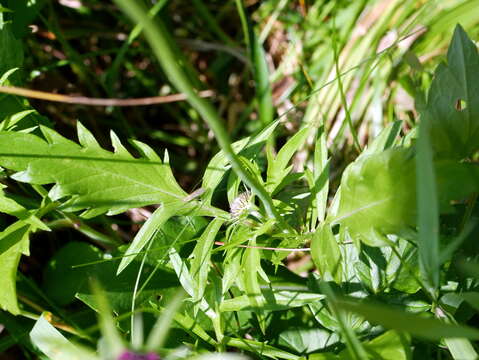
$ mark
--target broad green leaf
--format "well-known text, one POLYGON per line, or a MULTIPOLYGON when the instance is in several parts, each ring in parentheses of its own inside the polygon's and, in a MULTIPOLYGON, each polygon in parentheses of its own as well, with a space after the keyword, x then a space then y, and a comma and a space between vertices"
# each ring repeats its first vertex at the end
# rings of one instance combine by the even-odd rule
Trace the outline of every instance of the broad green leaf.
MULTIPOLYGON (((2 50, 0 54, 0 74, 4 75, 3 74, 13 68, 20 67, 23 63, 23 51, 22 42, 18 39, 17 39, 13 33, 12 28, 13 27, 12 23, 0 23, 0 47, 2 50)), ((19 74, 15 74, 13 78, 18 79, 19 74)))
POLYGON ((325 281, 333 280, 338 284, 341 282, 342 278, 341 252, 337 241, 332 232, 330 225, 326 223, 315 232, 311 245, 311 253, 313 260, 317 267, 320 274, 325 281))
POLYGON ((279 345, 285 346, 300 354, 309 353, 323 349, 332 346, 340 341, 339 335, 320 328, 303 328, 293 327, 280 333, 278 341, 279 345))
POLYGON ((89 277, 94 276, 98 266, 84 266, 76 268, 74 266, 97 261, 102 259, 101 253, 96 247, 84 242, 69 242, 53 255, 43 273, 44 285, 44 289, 49 298, 59 305, 64 306, 70 304, 75 298, 76 293, 84 286, 88 284, 89 277))
MULTIPOLYGON (((129 208, 152 204, 181 202, 186 194, 175 181, 168 164, 144 159, 137 159, 121 150, 114 153, 93 146, 90 139, 88 143, 91 146, 82 146, 64 138, 52 130, 41 127, 47 141, 31 134, 8 132, 0 132, 0 165, 19 172, 12 177, 19 181, 35 184, 56 184, 50 191, 50 197, 55 200, 68 196, 73 196, 65 208, 71 211, 89 208, 85 215, 90 217, 106 212, 113 214, 122 212, 129 208), (12 147, 13 142, 16 146, 12 147)), ((86 130, 80 127, 81 139, 87 143, 86 130)))
POLYGON ((13 12, 11 14, 12 21, 12 25, 15 36, 19 38, 25 36, 30 33, 28 26, 32 23, 37 16, 39 12, 46 2, 45 0, 32 0, 26 1, 6 0, 6 7, 13 12))
MULTIPOLYGON (((338 320, 335 316, 326 305, 325 301, 318 301, 307 304, 316 320, 320 325, 334 332, 341 332, 341 328, 338 323, 338 320)), ((346 324, 346 326, 350 328, 355 331, 359 331, 363 330, 364 326, 364 321, 360 316, 353 313, 343 313, 343 319, 346 324)))
MULTIPOLYGON (((408 360, 412 359, 410 340, 407 335, 391 330, 369 341, 363 342, 363 345, 368 355, 368 359, 381 360, 408 360)), ((309 358, 312 360, 346 360, 350 359, 349 354, 346 349, 341 351, 338 355, 328 353, 326 354, 315 354, 309 358)))
POLYGON ((440 213, 453 212, 455 211, 451 205, 451 200, 464 200, 473 193, 479 191, 479 167, 477 164, 471 163, 447 160, 441 160, 434 163, 435 167, 434 171, 436 175, 436 184, 438 191, 437 197, 438 198, 440 213), (454 173, 454 177, 450 175, 454 173))
POLYGON ((93 352, 73 344, 69 341, 47 321, 43 314, 36 322, 30 333, 30 337, 33 344, 37 346, 50 360, 98 360, 98 357, 93 352))
POLYGON ((336 303, 339 308, 350 311, 355 312, 363 316, 372 323, 378 324, 390 329, 407 332, 416 337, 432 340, 439 340, 443 338, 465 338, 475 340, 479 339, 479 330, 467 326, 450 324, 445 323, 437 319, 431 318, 427 318, 392 308, 381 304, 368 302, 355 302, 347 300, 338 300, 336 303))
POLYGON ((479 311, 479 292, 463 292, 458 295, 461 297, 465 300, 477 311, 479 311))
POLYGON ((447 55, 447 65, 443 63, 437 67, 434 79, 429 90, 426 108, 422 115, 423 121, 428 121, 431 125, 428 130, 431 138, 431 144, 437 158, 452 158, 461 159, 472 155, 479 147, 477 140, 479 133, 479 83, 478 79, 479 69, 479 57, 477 47, 468 37, 460 25, 457 25, 447 55))
POLYGON ((346 169, 342 177, 337 215, 328 221, 333 224, 339 224, 347 229, 353 239, 362 241, 371 246, 380 246, 388 244, 384 239, 384 235, 400 233, 415 225, 415 174, 413 152, 409 149, 393 148, 380 153, 376 153, 360 157, 346 169))
POLYGON ((268 160, 267 176, 266 189, 273 194, 277 191, 277 187, 291 170, 292 166, 288 167, 288 164, 294 154, 305 142, 310 132, 310 127, 304 127, 288 140, 279 151, 275 158, 268 160))
POLYGON ((204 296, 205 291, 208 281, 208 275, 211 264, 210 263, 211 254, 216 235, 224 222, 222 219, 214 219, 206 228, 198 240, 192 254, 193 258, 191 262, 191 267, 190 269, 194 282, 196 282, 195 293, 192 299, 196 302, 200 301, 204 296))
POLYGON ((386 247, 370 247, 366 245, 362 245, 358 261, 354 265, 357 272, 358 276, 366 287, 373 293, 379 293, 383 289, 385 282, 386 258, 381 250, 386 247))
POLYGON ((391 330, 363 344, 371 359, 380 360, 408 360, 412 359, 410 339, 407 335, 391 330))
MULTIPOLYGON (((140 269, 140 262, 137 258, 119 275, 116 274, 118 266, 118 260, 112 259, 106 257, 89 263, 85 262, 76 266, 75 270, 85 269, 90 278, 96 279, 99 283, 105 296, 107 297, 109 305, 115 314, 122 314, 131 310, 131 306, 133 299, 133 288, 140 269)), ((163 266, 156 267, 156 263, 145 263, 142 269, 144 273, 148 274, 149 281, 142 285, 142 290, 136 294, 135 301, 136 306, 140 307, 146 305, 150 301, 156 301, 158 294, 162 295, 170 289, 176 289, 179 285, 176 274, 163 266)), ((82 287, 77 291, 76 298, 77 298, 95 311, 99 311, 97 294, 94 293, 87 282, 83 282, 82 287)), ((121 252, 115 252, 111 254, 114 259, 122 256, 121 252)), ((163 255, 168 249, 161 249, 163 255)), ((151 249, 154 252, 153 245, 151 249)))
POLYGON ((391 251, 390 256, 387 261, 386 274, 388 278, 388 281, 392 281, 392 287, 399 291, 411 294, 416 293, 421 288, 421 284, 418 281, 420 274, 417 252, 417 247, 404 239, 399 238, 394 243, 396 248, 396 252, 391 251), (398 258, 398 253, 401 258, 398 258))

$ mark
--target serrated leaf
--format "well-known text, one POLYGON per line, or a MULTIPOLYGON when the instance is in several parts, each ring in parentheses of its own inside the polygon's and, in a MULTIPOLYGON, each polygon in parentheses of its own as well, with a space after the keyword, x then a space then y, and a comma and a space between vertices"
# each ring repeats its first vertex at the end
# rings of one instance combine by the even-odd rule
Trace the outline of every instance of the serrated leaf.
POLYGON ((376 153, 360 157, 346 169, 341 181, 339 204, 337 215, 328 221, 333 224, 339 224, 347 229, 353 239, 360 240, 371 246, 381 246, 386 244, 383 237, 387 234, 399 234, 415 225, 415 173, 413 152, 409 149, 393 148, 380 153, 376 153))
MULTIPOLYGON (((49 194, 55 199, 67 196, 74 196, 65 207, 70 211, 85 209, 90 209, 86 216, 94 216, 108 211, 113 214, 121 212, 129 208, 161 203, 182 201, 186 194, 175 181, 167 164, 144 159, 137 159, 125 154, 114 153, 95 147, 87 147, 79 145, 62 137, 52 130, 42 127, 48 142, 32 134, 0 132, 0 165, 19 172, 13 176, 16 180, 36 184, 56 184, 49 194), (13 142, 16 146, 12 147, 13 142)), ((84 134, 81 141, 92 143, 84 134)))
POLYGON ((461 159, 472 155, 479 147, 477 140, 479 133, 479 83, 478 79, 479 69, 479 57, 477 47, 469 38, 461 26, 457 24, 447 56, 448 63, 439 65, 435 72, 435 77, 429 90, 426 108, 422 116, 423 121, 431 122, 430 128, 431 144, 437 158, 456 158, 461 159))

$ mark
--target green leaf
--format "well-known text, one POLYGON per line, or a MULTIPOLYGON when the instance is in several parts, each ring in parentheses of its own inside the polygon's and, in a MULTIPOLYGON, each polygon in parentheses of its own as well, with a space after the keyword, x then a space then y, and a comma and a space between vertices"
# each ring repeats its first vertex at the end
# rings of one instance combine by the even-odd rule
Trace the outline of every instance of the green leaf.
POLYGON ((447 56, 448 63, 439 65, 435 73, 435 77, 429 90, 426 108, 422 119, 431 123, 429 130, 433 150, 437 158, 454 158, 461 159, 472 155, 479 147, 477 140, 479 133, 479 83, 478 79, 479 69, 479 57, 477 47, 468 37, 460 25, 457 25, 454 34, 447 56))
POLYGON ((394 147, 395 141, 401 130, 401 126, 402 122, 400 121, 394 121, 386 126, 373 140, 368 146, 362 153, 361 156, 368 155, 376 153, 380 153, 388 149, 394 147))
POLYGON ((98 268, 94 266, 84 266, 75 268, 76 265, 97 261, 102 259, 100 251, 95 247, 89 244, 82 242, 70 242, 61 248, 53 255, 44 271, 43 277, 44 281, 44 289, 47 295, 56 303, 61 306, 67 305, 73 301, 77 292, 85 285, 87 285, 88 278, 95 275, 95 272, 98 268))
POLYGON ((98 357, 93 352, 73 344, 69 341, 45 319, 43 314, 36 322, 30 333, 30 337, 33 344, 37 346, 50 360, 98 360, 98 357))
POLYGON ((208 275, 211 264, 210 263, 211 253, 216 236, 220 228, 225 221, 221 219, 214 219, 206 228, 201 236, 198 240, 192 254, 193 258, 191 262, 191 269, 190 269, 194 282, 196 282, 195 293, 192 299, 196 302, 198 302, 204 297, 205 291, 208 281, 208 275))
POLYGON ((325 281, 333 280, 339 284, 342 279, 341 252, 337 241, 332 232, 330 225, 326 223, 315 232, 311 245, 311 253, 313 260, 317 267, 320 274, 325 281))
POLYGON ((310 127, 304 127, 288 140, 279 151, 275 158, 268 161, 267 178, 267 182, 266 186, 267 190, 273 194, 277 191, 278 186, 286 175, 288 175, 292 168, 287 166, 293 155, 305 142, 310 131, 310 127))
POLYGON ((51 129, 41 127, 47 141, 31 134, 8 132, 0 132, 0 165, 19 172, 12 176, 15 180, 36 184, 56 184, 50 191, 49 196, 55 200, 68 196, 73 197, 64 208, 71 211, 89 208, 84 216, 91 217, 104 213, 115 214, 122 212, 129 208, 168 202, 182 202, 186 194, 176 182, 167 163, 155 162, 148 159, 137 159, 123 151, 112 153, 93 145, 84 128, 79 127, 80 137, 89 146, 79 145, 62 137, 51 129), (13 142, 16 146, 12 147, 13 142))
POLYGON ((404 334, 391 330, 363 344, 371 359, 380 360, 407 360, 412 359, 410 340, 408 336, 404 334))
POLYGON ((416 221, 415 214, 415 174, 413 152, 409 149, 393 148, 380 153, 376 153, 360 157, 346 169, 341 180, 338 212, 334 218, 327 220, 332 224, 339 224, 345 227, 353 239, 362 241, 371 246, 381 246, 387 244, 383 236, 389 234, 399 234, 403 231, 408 231, 410 227, 415 225, 416 221))
POLYGON ((477 360, 479 355, 478 354, 469 340, 462 338, 450 338, 446 339, 443 339, 450 352, 452 356, 455 360, 477 360))
POLYGON ((251 36, 251 56, 253 65, 255 85, 256 85, 256 96, 259 106, 259 119, 264 127, 273 121, 274 111, 272 96, 272 92, 269 77, 268 67, 266 60, 265 53, 261 43, 252 28, 250 32, 251 36))
MULTIPOLYGON (((12 30, 13 25, 10 23, 0 23, 0 47, 2 50, 0 54, 0 74, 3 74, 13 68, 20 67, 23 63, 23 51, 22 42, 15 37, 12 30)), ((19 74, 14 74, 13 78, 17 81, 19 77, 19 74)))
POLYGON ((246 248, 243 256, 243 260, 241 265, 244 290, 249 301, 251 307, 258 309, 256 313, 261 331, 265 333, 266 329, 266 325, 264 311, 260 310, 264 305, 265 300, 262 296, 259 278, 261 267, 261 259, 260 250, 254 247, 256 244, 256 239, 254 238, 249 241, 248 245, 253 246, 246 248))
POLYGON ((178 206, 174 204, 170 205, 163 204, 163 205, 156 209, 153 213, 143 225, 129 246, 124 255, 117 270, 117 274, 119 274, 130 264, 153 237, 157 231, 159 231, 164 224, 178 211, 178 206))
POLYGON ((315 201, 317 217, 320 223, 324 221, 326 215, 329 187, 329 165, 328 152, 326 144, 326 134, 323 126, 318 131, 314 152, 314 167, 313 172, 314 184, 311 190, 311 194, 315 201))
POLYGON ((276 311, 285 310, 306 305, 317 302, 324 299, 324 295, 314 293, 297 291, 277 290, 273 288, 271 289, 261 289, 259 294, 255 295, 256 302, 252 303, 251 298, 249 294, 235 297, 231 299, 225 300, 221 303, 220 308, 221 312, 234 311, 246 311, 257 310, 276 311))
MULTIPOLYGON (((118 260, 105 258, 91 262, 84 262, 77 265, 74 269, 79 270, 83 268, 90 278, 96 279, 99 283, 102 289, 103 294, 107 297, 109 305, 115 314, 122 314, 131 310, 131 306, 133 299, 133 287, 137 278, 141 263, 137 258, 120 274, 116 276, 116 271, 118 267, 118 260)), ((152 263, 145 263, 142 270, 149 276, 149 281, 142 285, 142 290, 137 293, 135 299, 135 304, 140 307, 147 304, 150 301, 156 301, 158 294, 162 295, 170 289, 175 289, 179 286, 176 274, 163 266, 156 267, 156 262, 152 263)), ((77 291, 76 298, 77 298, 95 311, 99 311, 98 302, 98 294, 94 293, 87 282, 83 281, 81 288, 77 291)), ((115 258, 122 256, 118 251, 111 254, 115 258)), ((163 254, 166 250, 162 249, 163 254)))
MULTIPOLYGON (((228 159, 223 151, 220 151, 211 159, 203 176, 202 187, 207 191, 204 200, 209 205, 214 191, 220 183, 223 177, 230 168, 228 159)), ((247 137, 232 144, 233 151, 247 159, 251 159, 257 155, 258 148, 260 148, 272 133, 279 123, 279 121, 275 121, 270 124, 259 133, 252 137, 247 137)))
POLYGON ((0 255, 0 290, 0 307, 4 310, 16 315, 20 312, 17 301, 16 292, 16 280, 17 268, 22 254, 28 254, 29 248, 29 235, 35 228, 23 221, 19 220, 0 233, 0 243, 4 247, 0 255), (7 248, 5 244, 9 245, 7 248))
POLYGON ((179 291, 173 298, 164 309, 161 314, 158 318, 153 327, 148 337, 145 347, 145 351, 153 351, 158 352, 165 342, 167 336, 172 324, 175 313, 178 312, 179 309, 185 296, 185 292, 179 291))
POLYGON ((336 303, 339 308, 350 311, 355 312, 363 316, 372 323, 381 325, 387 328, 407 332, 417 337, 432 340, 439 340, 443 338, 465 338, 475 340, 479 339, 479 330, 466 326, 460 325, 448 324, 433 318, 426 318, 389 307, 377 303, 367 302, 358 302, 346 300, 338 300, 336 303))
POLYGON ((429 292, 434 296, 439 284, 440 251, 439 246, 439 209, 435 173, 431 143, 431 139, 429 131, 431 125, 429 121, 423 120, 420 125, 419 130, 419 137, 417 143, 416 170, 417 212, 418 236, 417 242, 418 246, 419 263, 422 277, 425 281, 429 292))
POLYGON ((289 348, 301 354, 313 352, 332 346, 340 341, 339 335, 336 333, 332 333, 326 330, 318 328, 311 329, 307 328, 302 328, 292 327, 280 333, 278 344, 289 348))
MULTIPOLYGON (((29 211, 12 199, 6 196, 5 192, 3 191, 4 185, 0 184, 0 212, 8 214, 16 217, 20 220, 24 220, 25 222, 46 231, 51 230, 39 219, 34 214, 34 213, 29 211)), ((0 254, 2 251, 1 249, 5 247, 0 245, 0 254)))
POLYGON ((89 284, 92 289, 92 291, 95 295, 97 301, 99 326, 100 328, 103 340, 102 352, 106 358, 118 359, 125 347, 118 331, 116 322, 111 312, 107 297, 99 285, 96 281, 93 281, 89 284))
POLYGON ((468 302, 475 310, 479 312, 479 292, 463 292, 458 295, 468 302))
MULTIPOLYGON (((196 285, 190 272, 185 261, 181 258, 176 249, 170 247, 169 252, 169 256, 170 262, 184 290, 193 298, 197 292, 196 285)), ((215 312, 208 303, 205 298, 201 298, 197 304, 200 309, 215 323, 218 317, 215 312)))
POLYGON ((32 0, 26 1, 6 0, 6 7, 12 11, 12 24, 14 33, 16 37, 20 38, 30 33, 28 26, 33 23, 38 14, 41 9, 45 4, 45 0, 32 0))
POLYGON ((435 169, 439 206, 441 213, 449 212, 450 213, 454 211, 453 207, 451 205, 451 200, 464 200, 473 193, 479 191, 479 166, 473 163, 469 163, 447 160, 442 160, 438 161, 435 161, 435 169), (454 177, 450 175, 454 173, 454 177))

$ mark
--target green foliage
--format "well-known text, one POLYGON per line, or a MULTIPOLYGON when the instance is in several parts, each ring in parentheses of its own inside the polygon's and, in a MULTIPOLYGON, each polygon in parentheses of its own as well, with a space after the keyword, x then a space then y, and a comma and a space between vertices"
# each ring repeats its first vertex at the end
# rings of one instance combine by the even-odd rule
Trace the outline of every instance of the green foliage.
POLYGON ((448 65, 443 63, 438 66, 428 94, 427 105, 423 115, 424 121, 430 123, 429 131, 431 135, 431 141, 436 157, 443 158, 463 159, 471 156, 479 148, 476 140, 479 133, 479 125, 477 121, 479 114, 479 87, 475 77, 479 70, 479 57, 477 47, 467 36, 461 26, 457 26, 447 55, 448 65))
MULTIPOLYGON (((233 8, 242 25, 256 92, 242 118, 259 120, 248 128, 264 128, 231 144, 229 134, 237 134, 236 124, 225 123, 210 102, 198 96, 199 76, 173 41, 169 28, 178 18, 166 18, 175 6, 161 1, 148 13, 133 0, 116 0, 120 8, 139 22, 101 82, 101 91, 111 94, 118 84, 120 63, 130 61, 129 46, 147 52, 139 35, 142 28, 167 79, 188 97, 176 120, 199 137, 183 142, 188 153, 211 149, 210 129, 221 147, 211 159, 205 156, 201 181, 172 173, 182 161, 177 148, 161 157, 146 143, 133 139, 129 150, 111 130, 112 152, 104 149, 105 139, 77 122, 78 143, 60 135, 66 129, 54 128, 24 101, 10 95, 0 98, 0 176, 0 212, 5 214, 0 231, 0 320, 9 333, 0 340, 0 350, 27 330, 8 319, 35 319, 29 345, 22 345, 27 356, 57 359, 117 359, 139 355, 172 359, 257 358, 288 359, 413 359, 428 354, 429 358, 477 359, 478 279, 474 263, 477 259, 479 169, 477 165, 479 125, 478 51, 463 29, 457 25, 447 56, 447 64, 439 65, 432 80, 412 50, 396 56, 412 65, 412 74, 400 79, 416 97, 419 119, 398 120, 394 109, 377 109, 385 87, 376 79, 392 75, 391 64, 377 70, 375 65, 352 80, 339 69, 350 61, 343 54, 367 54, 366 48, 375 48, 395 8, 386 3, 383 14, 356 47, 348 42, 346 28, 334 30, 334 53, 322 59, 334 67, 335 77, 306 63, 316 82, 320 71, 337 87, 312 97, 300 126, 286 117, 273 121, 274 68, 278 55, 267 54, 262 42, 272 25, 291 4, 281 0, 260 37, 242 1, 221 6, 225 13, 233 8), (358 125, 358 113, 372 111, 377 122, 358 125), (361 152, 356 156, 335 151, 349 141, 361 152), (349 100, 352 83, 364 97, 364 105, 355 94, 349 100)), ((32 1, 30 6, 3 0, 0 10, 0 84, 19 84, 23 57, 21 36, 26 36, 25 24, 39 17, 60 41, 73 71, 88 68, 64 34, 43 15, 42 1, 32 1)), ((368 1, 341 4, 348 12, 334 8, 340 3, 317 0, 308 9, 304 22, 313 16, 352 27, 368 1)), ((223 50, 243 59, 235 41, 212 14, 213 5, 199 0, 193 2, 209 31, 227 44, 223 50)), ((397 17, 405 23, 413 3, 397 4, 397 17)), ((299 81, 312 82, 305 69, 299 81)), ((111 114, 123 120, 124 114, 109 108, 111 114)), ((258 15, 273 2, 258 5, 258 15)), ((290 17, 286 20, 299 25, 302 18, 290 17)), ((157 93, 157 80, 151 80, 153 92, 157 93)), ((180 110, 165 106, 165 114, 180 110)), ((86 72, 77 78, 96 78, 86 72)), ((330 37, 330 21, 323 39, 330 37)), ((288 36, 296 40, 293 25, 288 36)), ((120 22, 126 21, 113 9, 120 22)), ((70 11, 90 11, 84 7, 70 11)))
POLYGON ((339 205, 337 215, 329 222, 346 227, 352 237, 373 246, 386 245, 385 234, 398 234, 415 224, 416 218, 414 210, 415 196, 414 186, 415 176, 413 156, 410 149, 393 148, 377 154, 366 155, 357 160, 347 168, 342 178, 339 199, 339 205))
MULTIPOLYGON (((145 152, 143 159, 136 159, 125 149, 116 136, 112 132, 112 143, 115 150, 113 153, 102 149, 91 134, 80 124, 78 128, 79 145, 61 136, 48 128, 40 127, 46 140, 32 134, 11 132, 0 133, 0 165, 18 172, 12 176, 15 180, 35 184, 57 184, 49 191, 49 197, 53 200, 58 200, 68 196, 73 198, 63 207, 70 211, 88 209, 82 216, 91 217, 107 212, 114 214, 122 212, 129 208, 151 204, 183 201, 187 194, 178 186, 171 172, 167 158, 163 161, 157 156, 145 152), (12 143, 18 144, 13 148, 7 144, 12 143)), ((138 151, 143 149, 138 145, 138 151)))

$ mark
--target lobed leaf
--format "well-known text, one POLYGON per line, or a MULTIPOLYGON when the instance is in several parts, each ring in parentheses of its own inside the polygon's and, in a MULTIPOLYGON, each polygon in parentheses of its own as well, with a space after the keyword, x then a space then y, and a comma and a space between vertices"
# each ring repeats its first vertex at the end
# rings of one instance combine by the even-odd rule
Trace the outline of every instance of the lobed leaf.
POLYGON ((79 125, 78 129, 81 145, 68 140, 52 130, 44 127, 40 127, 47 141, 33 134, 9 132, 0 132, 0 165, 4 167, 18 172, 12 176, 16 180, 33 184, 46 184, 55 183, 49 194, 54 201, 67 196, 72 197, 65 207, 70 211, 88 209, 83 216, 92 217, 106 212, 113 214, 122 212, 129 208, 168 202, 180 202, 187 195, 176 182, 169 166, 166 162, 155 162, 148 159, 136 159, 125 150, 113 134, 112 141, 116 149, 114 153, 101 149, 92 136, 86 129, 79 125))

